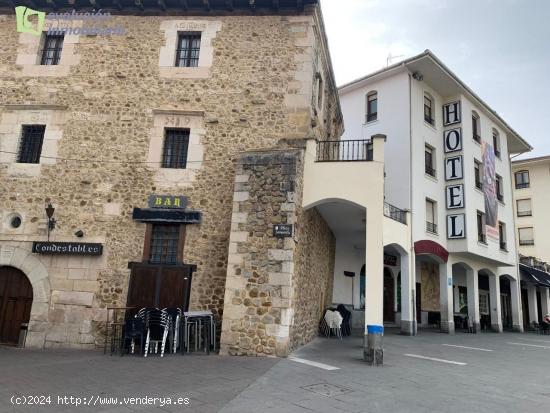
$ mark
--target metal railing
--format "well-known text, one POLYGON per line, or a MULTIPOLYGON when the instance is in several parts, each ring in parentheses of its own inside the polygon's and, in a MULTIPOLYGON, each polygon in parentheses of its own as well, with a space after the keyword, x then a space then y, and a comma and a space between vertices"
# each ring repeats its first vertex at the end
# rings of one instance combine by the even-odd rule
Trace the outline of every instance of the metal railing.
POLYGON ((437 234, 437 224, 427 221, 426 222, 426 230, 431 233, 436 234, 437 234))
POLYGON ((476 188, 480 190, 484 189, 483 188, 483 184, 482 181, 478 180, 476 180, 475 183, 476 188))
POLYGON ((434 168, 429 165, 425 165, 425 173, 433 177, 436 177, 436 170, 434 168))
POLYGON ((486 235, 487 234, 482 233, 478 233, 478 240, 480 243, 487 244, 486 235))
POLYGON ((535 240, 521 240, 520 238, 519 243, 519 245, 526 246, 531 246, 535 244, 534 241, 535 240))
POLYGON ((481 143, 481 136, 474 132, 473 135, 473 140, 479 143, 481 143))
POLYGON ((371 140, 340 140, 336 141, 317 141, 317 154, 316 161, 319 162, 356 161, 372 161, 373 157, 373 148, 371 140))
POLYGON ((497 197, 498 201, 503 202, 504 200, 503 194, 499 193, 497 193, 497 197))
POLYGON ((507 243, 503 241, 500 241, 500 249, 504 251, 507 251, 507 243))
POLYGON ((518 217, 532 216, 532 211, 530 210, 528 211, 518 211, 517 214, 518 217))
POLYGON ((407 225, 407 216, 406 211, 405 211, 390 204, 386 202, 384 202, 384 216, 385 216, 396 221, 404 224, 407 225))
POLYGON ((515 188, 518 189, 522 189, 529 188, 530 185, 528 181, 527 183, 516 183, 515 188))

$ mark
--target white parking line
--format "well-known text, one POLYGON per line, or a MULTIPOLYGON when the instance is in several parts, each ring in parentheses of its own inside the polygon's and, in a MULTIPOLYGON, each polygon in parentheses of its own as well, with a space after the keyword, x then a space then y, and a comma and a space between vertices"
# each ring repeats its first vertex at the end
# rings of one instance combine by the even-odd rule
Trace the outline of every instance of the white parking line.
POLYGON ((487 352, 491 352, 494 350, 490 349, 486 349, 473 347, 457 345, 447 344, 442 344, 443 346, 459 348, 471 350, 483 351, 487 352))
POLYGON ((340 368, 326 364, 295 357, 289 355, 288 359, 295 362, 304 364, 331 371, 340 369, 340 368))
POLYGON ((418 355, 412 354, 404 354, 404 356, 422 359, 434 361, 443 363, 456 365, 465 366, 468 364, 466 363, 449 360, 435 358, 418 355))
POLYGON ((538 345, 533 344, 523 343, 507 342, 506 344, 522 346, 535 347, 537 348, 550 349, 550 346, 546 346, 538 345))
POLYGON ((517 337, 518 340, 534 342, 545 343, 550 343, 550 341, 546 340, 531 339, 525 338, 517 337))

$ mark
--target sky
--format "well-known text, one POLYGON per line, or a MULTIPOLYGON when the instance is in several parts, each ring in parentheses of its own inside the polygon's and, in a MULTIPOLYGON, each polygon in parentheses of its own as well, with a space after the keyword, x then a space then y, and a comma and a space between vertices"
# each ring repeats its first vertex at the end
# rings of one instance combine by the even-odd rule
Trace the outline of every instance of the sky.
POLYGON ((513 128, 535 148, 521 158, 550 155, 550 133, 546 128, 546 121, 550 119, 550 0, 321 0, 325 23, 337 84, 340 85, 385 67, 389 55, 393 56, 390 63, 395 63, 429 49, 437 56, 513 128))

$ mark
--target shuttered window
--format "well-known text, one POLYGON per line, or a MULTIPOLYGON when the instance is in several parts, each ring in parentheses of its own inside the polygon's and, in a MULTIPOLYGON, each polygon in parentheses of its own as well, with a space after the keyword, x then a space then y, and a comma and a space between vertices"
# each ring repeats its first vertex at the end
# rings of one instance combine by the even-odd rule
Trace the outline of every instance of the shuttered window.
POLYGON ((523 228, 519 228, 518 230, 519 238, 519 244, 522 245, 534 245, 534 235, 533 228, 531 227, 527 227, 523 228))
POLYGON ((531 199, 521 199, 516 201, 517 207, 517 216, 520 217, 527 216, 531 216, 532 214, 532 210, 531 199))

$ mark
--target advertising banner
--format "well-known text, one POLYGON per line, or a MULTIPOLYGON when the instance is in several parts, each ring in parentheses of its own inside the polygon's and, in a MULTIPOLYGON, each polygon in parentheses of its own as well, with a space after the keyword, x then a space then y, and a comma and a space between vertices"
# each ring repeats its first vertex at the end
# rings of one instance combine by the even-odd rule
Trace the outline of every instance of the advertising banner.
POLYGON ((483 170, 482 174, 483 184, 483 190, 485 202, 486 233, 488 239, 499 240, 498 221, 498 204, 496 190, 495 154, 492 146, 484 141, 482 144, 482 152, 483 170))

